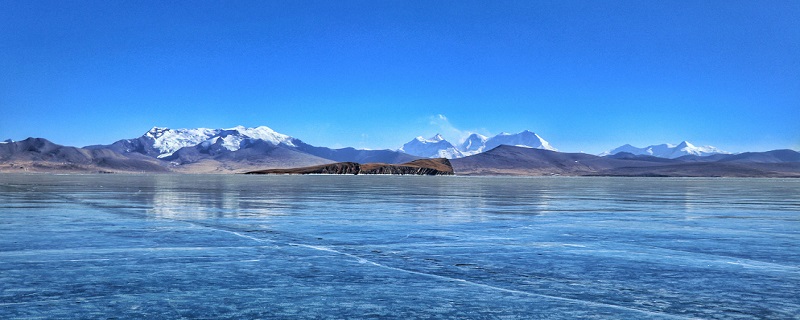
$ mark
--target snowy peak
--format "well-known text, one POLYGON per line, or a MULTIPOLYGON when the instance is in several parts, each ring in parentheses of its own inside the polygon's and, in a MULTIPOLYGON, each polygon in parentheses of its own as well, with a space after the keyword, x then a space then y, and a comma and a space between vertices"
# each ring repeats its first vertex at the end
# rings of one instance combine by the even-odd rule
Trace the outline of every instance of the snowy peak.
POLYGON ((621 152, 625 152, 637 155, 646 155, 672 159, 687 155, 706 156, 716 154, 730 154, 730 153, 711 146, 696 146, 687 141, 683 141, 677 145, 671 144, 666 144, 652 145, 642 148, 638 148, 631 145, 627 144, 606 152, 600 154, 600 156, 614 155, 621 152))
POLYGON ((485 144, 484 150, 487 151, 502 145, 506 145, 524 147, 556 151, 557 149, 553 148, 548 142, 539 136, 539 135, 528 130, 515 134, 506 133, 504 132, 488 139, 485 144))
POLYGON ((437 134, 432 137, 427 139, 421 136, 416 137, 415 140, 416 140, 422 143, 435 143, 443 141, 445 141, 445 139, 441 136, 442 135, 437 133, 437 134))
POLYGON ((466 154, 473 154, 482 152, 485 146, 485 144, 488 139, 488 137, 476 133, 472 133, 460 146, 460 150, 466 154))
POLYGON ((158 158, 168 157, 181 148, 196 146, 209 147, 215 144, 220 144, 224 148, 231 151, 239 150, 243 144, 255 140, 262 140, 272 144, 277 145, 282 143, 290 146, 294 146, 292 137, 282 134, 276 132, 270 128, 263 126, 252 128, 248 128, 241 126, 225 129, 210 129, 206 128, 186 129, 173 129, 158 127, 154 127, 143 136, 152 140, 152 147, 159 152, 158 158))
POLYGON ((473 155, 490 150, 501 145, 506 145, 549 150, 556 151, 549 143, 536 134, 528 130, 525 130, 519 133, 514 134, 503 132, 491 138, 475 133, 473 133, 469 136, 457 147, 445 140, 442 136, 438 134, 429 139, 418 137, 403 146, 400 151, 416 156, 433 158, 438 157, 444 157, 450 159, 473 155))
POLYGON ((676 146, 676 148, 682 149, 685 148, 694 148, 696 147, 687 141, 682 141, 681 143, 676 146))
POLYGON ((446 158, 450 159, 463 157, 463 155, 456 147, 446 140, 439 134, 437 134, 428 140, 420 136, 403 145, 399 150, 411 155, 430 158, 446 158))

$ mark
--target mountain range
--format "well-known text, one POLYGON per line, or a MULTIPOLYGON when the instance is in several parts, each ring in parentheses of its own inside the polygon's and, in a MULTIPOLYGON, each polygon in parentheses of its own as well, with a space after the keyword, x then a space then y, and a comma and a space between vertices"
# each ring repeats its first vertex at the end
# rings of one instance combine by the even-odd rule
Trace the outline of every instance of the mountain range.
POLYGON ((673 159, 627 153, 619 153, 613 156, 598 156, 581 153, 565 153, 547 150, 502 145, 486 152, 472 156, 450 160, 456 175, 532 175, 537 176, 558 175, 581 176, 642 176, 665 177, 800 177, 800 153, 792 150, 776 150, 765 152, 754 152, 735 155, 721 154, 705 157, 690 156, 673 159))
MULTIPOLYGON (((351 148, 330 148, 310 145, 296 138, 276 132, 268 127, 247 128, 241 126, 227 129, 174 129, 155 127, 138 138, 120 140, 108 145, 96 145, 80 148, 55 144, 43 138, 29 138, 22 141, 0 141, 0 172, 167 172, 190 173, 238 173, 272 169, 306 168, 335 163, 368 163, 381 168, 396 168, 388 165, 400 165, 426 158, 449 158, 456 175, 488 174, 493 175, 574 175, 691 176, 746 176, 789 177, 800 176, 800 153, 792 150, 730 154, 712 147, 697 147, 685 141, 677 145, 664 144, 638 148, 626 145, 600 155, 559 152, 537 134, 526 130, 516 134, 502 133, 492 137, 473 134, 457 145, 448 142, 440 134, 428 139, 417 137, 397 150, 363 150, 351 148)), ((395 172, 387 169, 379 172, 395 172)))
POLYGON ((507 145, 556 151, 549 143, 538 135, 528 130, 525 130, 517 134, 501 133, 490 138, 476 133, 473 133, 457 146, 444 139, 439 133, 428 139, 419 136, 404 145, 398 150, 411 155, 427 158, 441 158, 454 159, 477 154, 497 147, 501 145, 507 145))
POLYGON ((642 148, 638 148, 627 144, 606 152, 600 154, 601 156, 614 155, 623 152, 635 155, 646 155, 672 159, 688 155, 699 156, 707 156, 717 154, 730 154, 729 152, 723 151, 711 146, 695 146, 687 141, 683 141, 677 145, 667 144, 652 145, 642 148))

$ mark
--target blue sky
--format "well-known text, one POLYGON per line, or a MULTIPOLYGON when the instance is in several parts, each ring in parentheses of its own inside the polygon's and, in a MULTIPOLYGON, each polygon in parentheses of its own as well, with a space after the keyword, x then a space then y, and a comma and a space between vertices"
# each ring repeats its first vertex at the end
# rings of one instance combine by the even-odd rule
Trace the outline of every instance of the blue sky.
POLYGON ((800 149, 800 11, 800 1, 224 1, 25 1, 3 1, 0 13, 0 140, 41 136, 65 145, 108 144, 118 139, 138 137, 154 125, 175 128, 252 126, 265 125, 315 145, 338 147, 397 148, 417 135, 430 136, 439 131, 451 141, 468 131, 489 134, 530 130, 538 133, 559 150, 597 153, 627 143, 638 146, 686 140, 735 152, 787 148, 800 149))

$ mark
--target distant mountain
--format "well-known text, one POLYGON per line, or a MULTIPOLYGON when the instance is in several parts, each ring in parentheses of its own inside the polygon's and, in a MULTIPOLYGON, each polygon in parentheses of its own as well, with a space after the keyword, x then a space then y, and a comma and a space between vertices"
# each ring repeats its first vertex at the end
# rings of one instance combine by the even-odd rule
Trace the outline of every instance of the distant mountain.
POLYGON ((485 136, 476 133, 472 133, 459 147, 463 154, 467 155, 471 155, 483 152, 486 146, 486 143, 489 138, 485 136))
POLYGON ((444 158, 453 159, 476 154, 493 149, 501 145, 507 145, 556 151, 547 141, 531 131, 526 130, 516 134, 502 133, 490 138, 479 134, 473 133, 462 143, 457 147, 446 140, 438 134, 429 139, 418 137, 405 144, 400 150, 406 153, 422 157, 433 158, 444 158))
POLYGON ((718 161, 720 162, 746 162, 769 163, 777 163, 800 162, 800 152, 787 149, 781 149, 779 150, 775 150, 764 152, 748 152, 737 154, 727 155, 723 158, 718 161))
POLYGON ((400 163, 412 161, 420 158, 400 152, 389 150, 360 150, 352 148, 333 149, 309 145, 298 139, 277 132, 265 126, 250 128, 239 126, 228 129, 209 129, 205 128, 187 129, 174 129, 154 127, 139 138, 119 140, 110 145, 89 146, 88 149, 108 149, 123 154, 138 154, 169 162, 172 169, 184 172, 234 172, 270 168, 286 168, 316 165, 337 162, 365 162, 400 163))
POLYGON ((685 162, 728 162, 751 163, 783 163, 800 162, 800 152, 787 149, 781 149, 779 150, 775 150, 763 152, 746 152, 738 154, 715 154, 708 156, 701 156, 689 155, 676 158, 674 160, 685 162))
POLYGON ((502 145, 514 146, 547 150, 554 151, 558 150, 554 148, 548 142, 535 133, 525 130, 517 134, 501 133, 487 140, 485 144, 484 150, 490 150, 502 145))
POLYGON ((79 148, 59 145, 42 138, 29 138, 22 141, 0 141, 0 172, 170 172, 193 173, 238 173, 271 169, 304 168, 308 167, 349 170, 356 167, 349 165, 329 165, 333 163, 373 163, 366 167, 359 167, 360 172, 387 173, 391 174, 422 173, 417 167, 405 165, 411 163, 428 163, 427 155, 439 158, 452 157, 451 163, 456 175, 538 175, 617 176, 669 176, 774 177, 800 177, 800 152, 789 150, 729 154, 712 147, 696 147, 687 142, 676 145, 660 145, 638 148, 627 145, 613 150, 603 157, 579 153, 555 152, 548 142, 532 132, 524 131, 517 134, 502 134, 489 138, 474 133, 457 147, 438 135, 428 139, 418 137, 402 147, 418 156, 391 150, 360 150, 352 148, 334 149, 310 145, 290 136, 278 133, 267 127, 246 128, 242 126, 228 129, 181 129, 153 128, 139 138, 120 140, 110 145, 102 145, 79 148))
POLYGON ((232 151, 221 146, 222 142, 218 140, 215 144, 210 146, 201 144, 191 147, 183 147, 169 156, 160 159, 170 163, 173 170, 194 173, 214 173, 239 172, 267 168, 286 168, 324 164, 333 162, 331 160, 318 157, 299 151, 295 148, 280 144, 276 145, 263 140, 249 140, 241 145, 239 149, 232 151))
POLYGON ((161 162, 144 156, 135 156, 131 157, 106 149, 93 149, 79 148, 59 145, 42 138, 29 138, 21 141, 0 143, 0 171, 59 172, 163 172, 169 171, 161 162))
POLYGON ((695 146, 687 141, 684 141, 677 145, 669 144, 652 145, 642 148, 635 147, 629 144, 624 145, 609 151, 600 154, 600 156, 604 156, 613 155, 622 152, 629 153, 635 155, 645 155, 663 158, 673 159, 688 155, 697 156, 707 156, 717 154, 729 154, 729 153, 718 149, 712 146, 695 146))
POLYGON ((458 159, 450 160, 456 174, 469 175, 585 175, 632 164, 640 166, 653 166, 659 164, 643 161, 630 161, 611 159, 580 153, 564 153, 548 150, 505 145, 501 145, 486 152, 458 159))
POLYGON ((351 147, 346 148, 334 149, 323 147, 316 147, 295 139, 295 144, 298 150, 321 158, 328 159, 338 162, 376 163, 398 164, 412 161, 421 158, 421 157, 411 155, 403 152, 391 150, 367 150, 351 148, 351 147))
POLYGON ((436 134, 433 138, 427 139, 419 136, 404 145, 399 151, 416 156, 428 158, 445 158, 450 159, 463 157, 465 155, 452 144, 443 138, 440 134, 436 134))
POLYGON ((630 153, 602 157, 579 153, 565 153, 536 149, 508 146, 504 145, 486 152, 458 159, 450 160, 456 175, 564 175, 587 176, 652 176, 677 177, 800 177, 800 153, 789 150, 781 150, 759 153, 752 153, 746 156, 730 155, 715 161, 702 162, 660 158, 651 156, 634 155, 630 153))
POLYGON ((206 149, 215 148, 219 150, 236 151, 254 141, 262 140, 274 145, 284 144, 288 146, 293 146, 293 138, 287 135, 281 134, 265 126, 246 128, 241 126, 228 129, 209 129, 205 128, 187 129, 174 129, 155 127, 139 138, 122 140, 116 142, 109 146, 104 146, 121 153, 136 152, 159 158, 167 157, 182 148, 199 146, 206 149))
POLYGON ((606 158, 626 160, 631 160, 646 161, 664 163, 671 163, 682 162, 681 158, 672 159, 666 158, 662 158, 649 155, 637 155, 627 152, 621 152, 614 154, 605 156, 606 158))

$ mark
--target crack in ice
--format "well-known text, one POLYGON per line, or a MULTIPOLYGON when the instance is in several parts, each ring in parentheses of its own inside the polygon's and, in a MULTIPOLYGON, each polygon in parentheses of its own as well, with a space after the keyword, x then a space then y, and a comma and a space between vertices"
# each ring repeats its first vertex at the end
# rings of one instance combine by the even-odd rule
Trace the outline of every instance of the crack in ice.
MULTIPOLYGON (((475 282, 469 280, 428 273, 395 267, 383 264, 349 253, 337 250, 332 248, 301 243, 284 242, 268 239, 264 239, 247 235, 220 226, 195 221, 161 217, 160 219, 178 222, 224 232, 261 243, 282 244, 295 247, 301 247, 340 255, 355 259, 356 262, 390 270, 451 282, 461 283, 477 287, 509 293, 542 298, 566 302, 636 312, 649 315, 680 319, 698 319, 691 317, 640 309, 612 304, 543 294, 511 289, 475 282)), ((120 214, 120 208, 110 208, 94 202, 55 193, 48 192, 56 197, 79 204, 95 208, 115 214, 120 214)), ((128 214, 147 219, 147 215, 126 210, 128 214)), ((35 191, 14 186, 10 187, 27 191, 35 191)))

